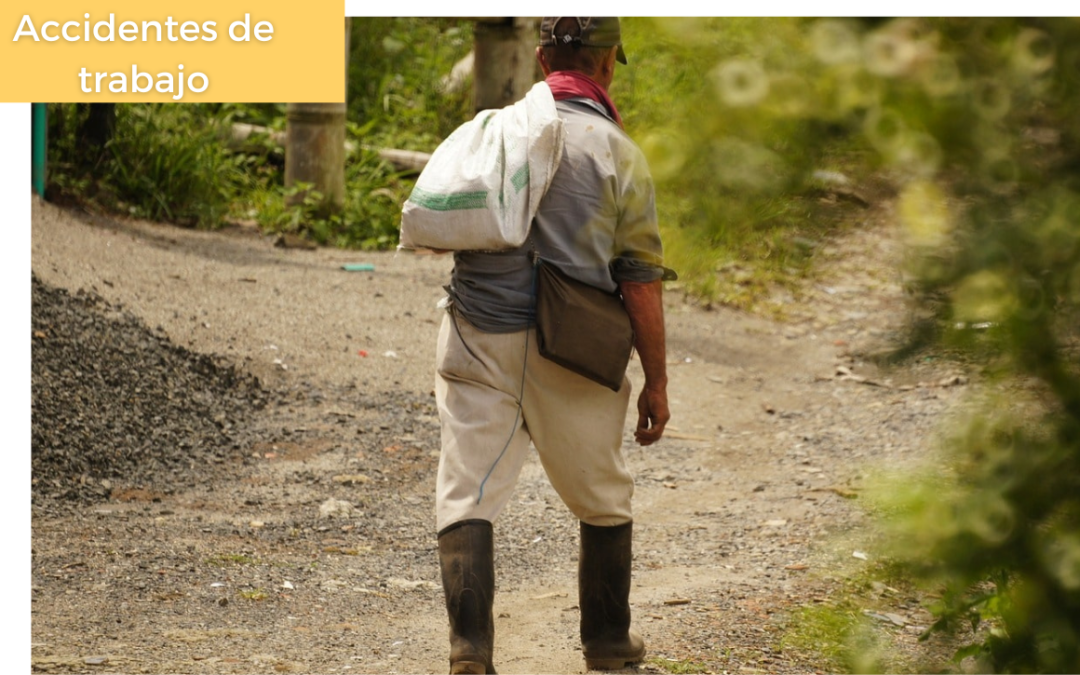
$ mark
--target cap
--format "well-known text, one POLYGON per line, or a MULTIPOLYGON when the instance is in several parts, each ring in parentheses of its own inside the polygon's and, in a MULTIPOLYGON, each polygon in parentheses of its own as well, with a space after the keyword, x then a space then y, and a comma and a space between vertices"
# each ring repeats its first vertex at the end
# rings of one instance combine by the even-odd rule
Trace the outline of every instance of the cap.
POLYGON ((580 29, 580 35, 576 38, 568 34, 556 35, 555 30, 558 23, 563 17, 543 17, 540 26, 540 46, 547 46, 575 43, 585 46, 598 47, 617 47, 617 60, 624 65, 628 63, 622 46, 620 22, 618 17, 573 17, 577 22, 580 29))

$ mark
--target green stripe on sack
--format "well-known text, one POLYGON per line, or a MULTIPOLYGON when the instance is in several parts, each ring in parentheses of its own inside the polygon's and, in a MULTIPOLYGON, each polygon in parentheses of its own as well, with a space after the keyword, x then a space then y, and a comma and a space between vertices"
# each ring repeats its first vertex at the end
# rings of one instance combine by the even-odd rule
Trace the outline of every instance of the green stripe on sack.
POLYGON ((516 191, 519 192, 528 184, 530 174, 528 165, 526 162, 511 178, 511 182, 516 191))
POLYGON ((408 200, 417 205, 435 211, 444 211, 463 210, 485 208, 488 194, 486 191, 453 193, 435 193, 426 191, 415 187, 408 200))

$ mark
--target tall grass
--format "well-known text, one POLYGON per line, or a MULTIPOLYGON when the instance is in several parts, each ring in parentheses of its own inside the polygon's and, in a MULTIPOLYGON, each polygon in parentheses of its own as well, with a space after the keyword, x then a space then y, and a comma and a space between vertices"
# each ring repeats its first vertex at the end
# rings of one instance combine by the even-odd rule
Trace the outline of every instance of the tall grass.
POLYGON ((349 120, 364 128, 367 144, 429 152, 461 123, 472 117, 472 91, 469 85, 456 92, 444 92, 440 83, 458 61, 471 50, 473 44, 472 23, 453 19, 434 19, 370 17, 354 19, 350 39, 349 102, 349 120))
POLYGON ((242 163, 226 151, 222 142, 219 121, 197 106, 154 104, 117 106, 113 137, 102 149, 87 147, 79 131, 87 113, 85 107, 74 104, 53 104, 48 108, 51 119, 49 156, 51 189, 56 196, 89 200, 102 207, 141 217, 190 225, 213 225, 228 211, 230 199, 242 177, 242 163))

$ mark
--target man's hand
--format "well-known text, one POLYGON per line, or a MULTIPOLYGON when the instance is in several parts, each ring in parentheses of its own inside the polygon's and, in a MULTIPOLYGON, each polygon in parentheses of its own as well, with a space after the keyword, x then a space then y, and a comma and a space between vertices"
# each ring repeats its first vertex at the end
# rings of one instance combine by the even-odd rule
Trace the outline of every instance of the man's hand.
POLYGON ((640 445, 645 446, 650 445, 661 439, 666 424, 670 418, 666 391, 664 387, 647 387, 641 391, 638 401, 638 420, 635 438, 640 445))
POLYGON ((666 354, 661 280, 646 283, 620 282, 620 289, 634 332, 635 344, 645 376, 645 384, 638 400, 638 421, 634 437, 641 446, 651 445, 660 439, 670 416, 667 397, 666 354))

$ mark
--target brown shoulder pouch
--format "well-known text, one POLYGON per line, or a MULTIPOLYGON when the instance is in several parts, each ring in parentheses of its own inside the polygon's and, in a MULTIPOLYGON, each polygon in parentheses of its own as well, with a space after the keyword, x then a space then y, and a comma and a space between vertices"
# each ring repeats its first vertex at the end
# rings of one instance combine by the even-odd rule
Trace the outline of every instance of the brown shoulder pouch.
POLYGON ((536 319, 539 351, 542 356, 580 375, 616 391, 621 388, 632 351, 634 338, 630 320, 620 296, 573 279, 550 263, 546 263, 538 257, 534 259, 536 278, 536 319))

